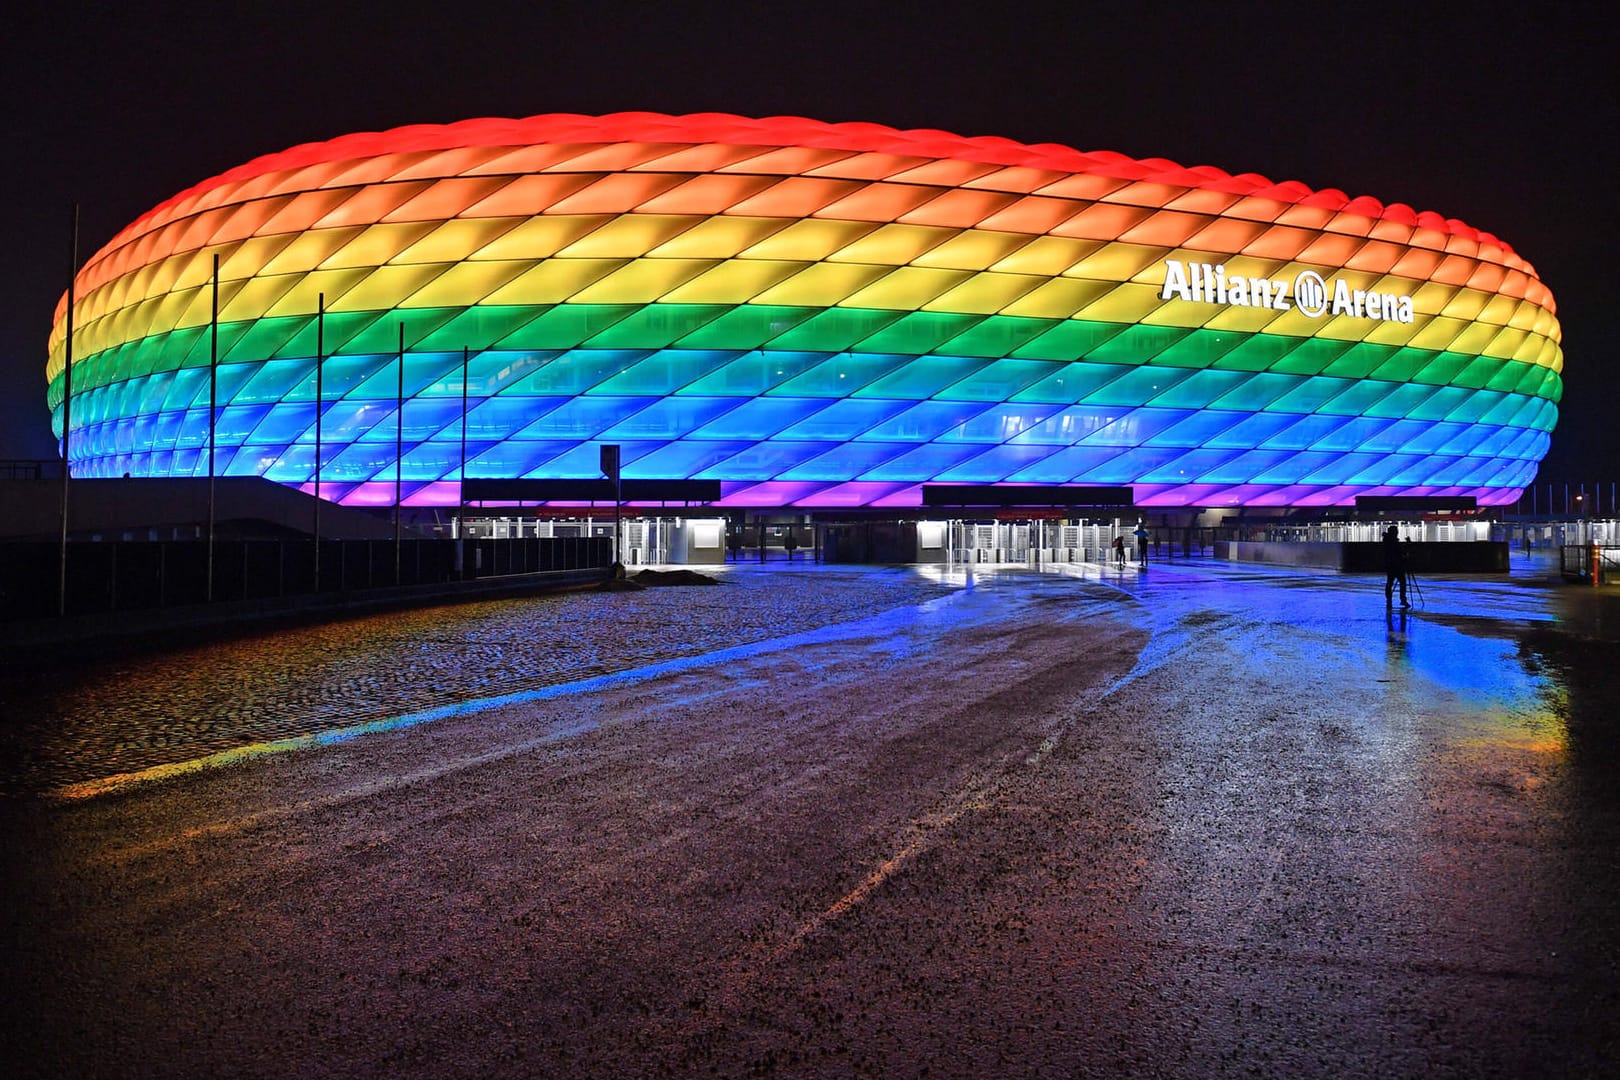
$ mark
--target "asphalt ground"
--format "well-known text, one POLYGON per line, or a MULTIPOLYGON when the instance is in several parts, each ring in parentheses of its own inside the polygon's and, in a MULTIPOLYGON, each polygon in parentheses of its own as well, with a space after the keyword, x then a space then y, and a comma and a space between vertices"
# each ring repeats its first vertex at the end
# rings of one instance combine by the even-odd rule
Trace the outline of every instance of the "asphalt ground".
MULTIPOLYGON (((1002 570, 965 577, 896 569, 735 567, 722 586, 536 600, 528 617, 500 607, 451 633, 439 618, 262 643, 266 657, 311 653, 304 667, 223 652, 176 660, 162 740, 130 722, 135 754, 96 734, 117 710, 116 680, 91 672, 82 715, 31 681, 31 708, 58 708, 74 735, 11 757, 15 791, 3 800, 8 1059, 25 1075, 1513 1076, 1607 1076, 1620 1051, 1620 841, 1614 597, 1520 572, 1506 578, 1426 580, 1413 613, 1385 612, 1381 580, 1200 562, 1081 574, 1002 570), (241 721, 188 724, 232 693, 196 690, 204 676, 252 694, 241 721), (553 640, 499 626, 569 626, 553 640), (325 663, 338 674, 300 681, 287 674, 325 663), (354 685, 396 695, 355 707, 354 685)), ((127 696, 142 709, 166 700, 162 687, 127 696)))

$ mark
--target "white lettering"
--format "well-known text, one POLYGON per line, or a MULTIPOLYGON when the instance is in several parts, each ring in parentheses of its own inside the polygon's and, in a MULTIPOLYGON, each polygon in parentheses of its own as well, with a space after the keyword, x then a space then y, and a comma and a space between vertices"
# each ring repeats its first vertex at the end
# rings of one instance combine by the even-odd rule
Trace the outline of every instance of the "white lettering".
POLYGON ((1322 278, 1313 271, 1302 271, 1296 281, 1227 274, 1225 265, 1165 259, 1165 277, 1159 295, 1161 299, 1287 311, 1297 308, 1310 319, 1324 314, 1412 324, 1416 319, 1412 297, 1354 288, 1344 279, 1331 281, 1331 304, 1324 303, 1322 278), (1300 290, 1297 299, 1290 294, 1296 287, 1300 290))
POLYGON ((1341 279, 1334 282, 1334 293, 1331 311, 1334 315, 1347 315, 1352 314, 1353 302, 1350 289, 1347 283, 1341 279))
POLYGON ((1160 294, 1162 301, 1174 298, 1190 302, 1192 298, 1189 293, 1186 269, 1183 263, 1177 260, 1166 260, 1166 270, 1165 281, 1160 294))

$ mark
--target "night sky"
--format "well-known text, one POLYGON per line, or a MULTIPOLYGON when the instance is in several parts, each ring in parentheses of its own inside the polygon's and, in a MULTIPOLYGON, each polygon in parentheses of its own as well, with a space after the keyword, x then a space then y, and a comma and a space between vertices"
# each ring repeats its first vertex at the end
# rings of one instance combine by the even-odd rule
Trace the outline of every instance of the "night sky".
POLYGON ((938 129, 1215 166, 1433 210, 1499 236, 1535 266, 1556 297, 1566 353, 1565 398, 1542 479, 1620 480, 1620 425, 1613 416, 1620 365, 1612 339, 1616 192, 1616 10, 1612 4, 1134 5, 951 4, 420 4, 52 5, 23 2, 46 10, 7 17, 0 80, 9 132, 4 181, 8 211, 0 324, 0 459, 55 456, 44 399, 45 347, 54 305, 67 286, 72 205, 79 203, 82 260, 138 215, 193 184, 265 153, 358 131, 479 117, 634 110, 782 115, 938 129))

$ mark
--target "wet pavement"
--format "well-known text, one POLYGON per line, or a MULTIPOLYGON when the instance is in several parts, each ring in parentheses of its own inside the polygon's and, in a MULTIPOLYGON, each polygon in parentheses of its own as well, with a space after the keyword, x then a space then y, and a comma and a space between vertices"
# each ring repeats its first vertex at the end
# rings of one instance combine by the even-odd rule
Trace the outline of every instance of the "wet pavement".
POLYGON ((800 562, 789 587, 749 563, 710 568, 710 577, 727 582, 725 589, 655 588, 633 596, 591 591, 430 607, 260 633, 208 645, 52 665, 0 666, 0 696, 6 719, 0 726, 0 795, 48 791, 73 783, 194 759, 236 747, 382 720, 428 708, 562 683, 762 640, 919 602, 949 587, 905 571, 852 572, 800 562))
POLYGON ((196 1075, 1607 1076, 1620 1050, 1619 598, 1519 569, 1509 578, 1426 579, 1415 611, 1386 614, 1380 580, 1197 561, 1121 571, 941 573, 877 568, 737 567, 723 586, 507 602, 293 632, 86 672, 82 686, 19 681, 29 712, 4 812, 13 1033, 1 1053, 31 1074, 196 1075), (89 779, 202 759, 165 779, 74 787, 89 779), (295 737, 290 750, 231 759, 230 745, 295 737))

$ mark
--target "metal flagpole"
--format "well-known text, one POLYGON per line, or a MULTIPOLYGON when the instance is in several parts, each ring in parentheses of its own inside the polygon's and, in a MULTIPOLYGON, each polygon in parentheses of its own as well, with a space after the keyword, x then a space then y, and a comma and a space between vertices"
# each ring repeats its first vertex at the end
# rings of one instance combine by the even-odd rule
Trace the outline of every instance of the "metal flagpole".
POLYGON ((405 325, 402 320, 399 324, 398 364, 398 383, 396 403, 396 453, 394 517, 395 563, 395 585, 400 584, 402 534, 401 523, 402 472, 403 414, 404 365, 405 361, 405 325))
POLYGON ((214 565, 216 516, 215 486, 216 468, 217 386, 219 291, 220 261, 217 252, 212 259, 213 274, 210 334, 209 419, 208 468, 209 472, 207 546, 207 575, 205 598, 209 603, 213 600, 215 569, 214 565))
POLYGON ((75 202, 72 214, 70 272, 67 297, 63 384, 63 437, 62 444, 63 470, 61 494, 61 533, 59 563, 58 616, 65 615, 66 606, 68 538, 69 530, 69 495, 71 472, 71 377, 73 358, 74 309, 76 301, 77 254, 79 225, 79 207, 75 202))
MULTIPOLYGON (((460 462, 458 486, 458 534, 464 534, 465 528, 464 524, 466 504, 465 489, 468 396, 468 386, 470 359, 470 348, 464 345, 461 414, 460 452, 460 462)), ((465 577, 465 564, 462 572, 465 577)))
POLYGON ((324 356, 324 291, 318 295, 317 330, 317 352, 315 364, 315 441, 313 531, 314 553, 314 592, 320 592, 320 512, 322 437, 322 414, 323 394, 322 371, 324 356))

